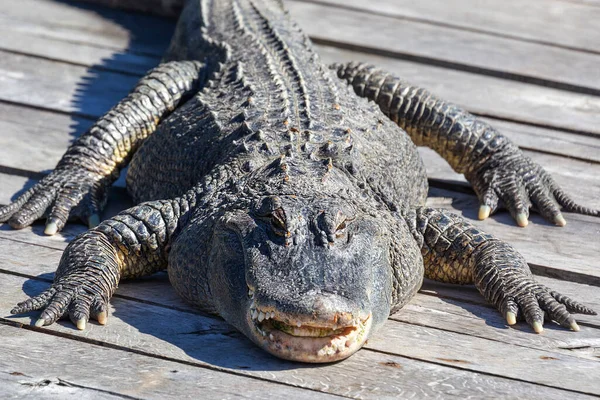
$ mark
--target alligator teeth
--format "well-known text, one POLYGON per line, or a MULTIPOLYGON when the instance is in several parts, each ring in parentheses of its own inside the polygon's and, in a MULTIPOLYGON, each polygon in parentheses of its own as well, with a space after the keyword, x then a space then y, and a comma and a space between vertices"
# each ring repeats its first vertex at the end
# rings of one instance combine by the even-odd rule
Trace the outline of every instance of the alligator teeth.
POLYGON ((272 319, 275 318, 275 313, 273 310, 270 315, 270 316, 272 319))
POLYGON ((264 320, 265 316, 265 315, 261 310, 258 314, 258 321, 261 322, 264 320))
POLYGON ((254 296, 254 291, 250 289, 248 291, 248 296, 251 298, 255 297, 254 296))
POLYGON ((259 315, 256 309, 252 310, 252 319, 257 319, 259 315))
POLYGON ((296 321, 298 322, 296 324, 299 329, 302 325, 300 321, 296 321))
POLYGON ((269 334, 269 338, 272 342, 274 339, 274 338, 273 334, 269 334))

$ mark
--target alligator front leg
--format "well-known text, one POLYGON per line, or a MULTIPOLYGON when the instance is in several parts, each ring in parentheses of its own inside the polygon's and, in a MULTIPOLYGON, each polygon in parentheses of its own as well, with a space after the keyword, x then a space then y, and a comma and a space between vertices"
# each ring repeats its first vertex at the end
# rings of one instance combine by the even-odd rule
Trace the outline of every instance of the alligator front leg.
POLYGON ((508 209, 519 226, 527 226, 529 210, 532 206, 549 221, 563 227, 566 222, 560 211, 562 206, 565 210, 600 217, 600 211, 576 205, 544 169, 522 153, 516 145, 484 121, 478 119, 461 108, 437 98, 424 89, 410 85, 396 77, 373 66, 360 63, 351 63, 343 65, 333 65, 338 77, 348 82, 359 96, 375 101, 383 112, 407 132, 416 144, 430 147, 446 159, 455 171, 463 174, 472 185, 480 200, 479 219, 485 219, 498 208, 500 202, 508 209))
POLYGON ((99 223, 99 214, 106 201, 108 187, 118 178, 119 173, 145 138, 155 131, 161 119, 170 113, 186 98, 198 91, 204 80, 203 74, 204 64, 192 61, 176 61, 163 64, 150 71, 138 84, 129 95, 95 123, 90 129, 73 143, 59 162, 55 170, 9 205, 0 208, 0 222, 8 221, 13 228, 24 228, 43 215, 48 215, 45 233, 51 235, 62 229, 69 217, 77 217, 93 226, 99 223))
POLYGON ((425 277, 447 283, 474 284, 487 301, 495 305, 510 325, 515 324, 518 319, 523 317, 536 333, 542 332, 545 317, 577 332, 579 328, 571 313, 596 314, 593 310, 536 282, 533 277, 524 258, 511 246, 481 231, 460 217, 447 211, 428 208, 420 208, 407 214, 406 219, 421 249, 425 267, 425 277))
POLYGON ((120 279, 145 276, 166 268, 167 262, 168 250, 179 225, 184 223, 194 203, 194 197, 189 195, 178 199, 148 202, 124 211, 113 218, 104 221, 98 226, 80 235, 71 242, 64 252, 51 287, 39 295, 18 304, 10 313, 17 314, 44 309, 36 323, 36 326, 48 325, 65 315, 80 329, 84 329, 90 317, 95 318, 101 325, 106 323, 108 302, 116 289, 120 279))

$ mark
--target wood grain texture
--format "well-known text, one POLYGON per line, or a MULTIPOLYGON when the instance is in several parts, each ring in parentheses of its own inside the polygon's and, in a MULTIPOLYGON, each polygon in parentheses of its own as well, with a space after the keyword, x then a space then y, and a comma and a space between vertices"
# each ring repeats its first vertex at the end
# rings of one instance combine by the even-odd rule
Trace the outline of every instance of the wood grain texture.
POLYGON ((4 27, 33 38, 41 36, 52 39, 60 39, 78 44, 90 44, 97 47, 119 50, 127 49, 128 52, 149 56, 162 57, 164 50, 170 41, 174 25, 174 21, 133 13, 129 13, 79 2, 57 2, 50 0, 21 0, 14 2, 10 0, 0 0, 0 5, 3 11, 0 15, 0 21, 4 27), (32 13, 33 8, 36 12, 32 13))
MULTIPOLYGON (((343 362, 314 368, 273 358, 256 347, 221 320, 113 297, 110 320, 106 326, 89 325, 85 331, 79 333, 66 322, 43 328, 69 338, 108 344, 121 348, 127 348, 145 354, 200 366, 212 365, 244 375, 352 397, 377 398, 396 396, 436 397, 441 396, 466 396, 478 394, 491 397, 522 396, 531 393, 552 398, 578 395, 572 391, 550 390, 572 385, 568 383, 552 384, 553 388, 531 385, 542 372, 535 373, 526 379, 507 379, 475 372, 479 369, 494 369, 481 359, 488 355, 477 356, 479 365, 455 368, 456 362, 449 357, 454 351, 440 351, 437 355, 438 360, 422 362, 395 354, 412 354, 424 343, 430 343, 426 337, 417 338, 424 328, 398 323, 386 324, 383 330, 370 341, 369 348, 380 349, 384 343, 389 343, 384 353, 364 349, 343 362), (406 328, 407 342, 399 346, 398 337, 388 337, 406 328)), ((17 276, 2 274, 0 278, 0 309, 6 309, 24 292, 34 292, 46 287, 46 283, 28 280, 17 276)), ((572 361, 583 368, 576 370, 588 377, 598 372, 585 366, 599 364, 582 358, 570 357, 556 353, 525 349, 531 357, 546 356, 562 360, 555 365, 565 367, 572 361)), ((29 324, 30 317, 11 317, 11 321, 29 324)), ((499 360, 505 348, 493 346, 499 354, 492 358, 499 360)), ((470 345, 472 338, 466 337, 464 345, 470 345)), ((481 345, 481 339, 475 338, 476 345, 481 345)), ((577 391, 587 391, 589 384, 577 391)), ((544 369, 548 377, 548 365, 544 369)), ((491 347, 488 352, 495 353, 491 347)))
POLYGON ((476 219, 479 205, 476 197, 433 188, 428 199, 428 205, 439 208, 444 208, 463 216, 477 227, 511 244, 522 254, 529 263, 537 265, 540 272, 557 275, 565 279, 581 281, 587 281, 591 284, 600 285, 600 271, 597 266, 597 256, 600 249, 600 222, 598 218, 566 213, 567 226, 560 228, 550 224, 534 213, 530 217, 530 224, 525 228, 518 228, 509 214, 505 211, 499 212, 483 222, 476 219))
POLYGON ((397 54, 403 57, 416 57, 428 63, 440 62, 454 68, 475 67, 474 71, 486 74, 498 73, 532 80, 545 80, 547 86, 553 83, 592 89, 597 93, 600 88, 600 72, 597 67, 600 55, 500 37, 480 34, 439 25, 426 24, 407 19, 399 21, 395 18, 372 14, 321 4, 287 0, 286 5, 292 16, 314 40, 319 39, 358 46, 397 54))
POLYGON ((514 120, 547 127, 561 128, 599 135, 600 97, 584 95, 567 91, 507 80, 460 71, 353 51, 345 50, 329 46, 319 46, 318 51, 325 63, 357 61, 365 61, 387 70, 415 85, 421 86, 440 97, 465 107, 473 113, 494 116, 501 119, 514 120))
POLYGON ((595 25, 600 17, 600 9, 589 4, 562 1, 532 0, 525 2, 518 0, 507 0, 500 2, 493 0, 479 0, 475 2, 467 2, 459 0, 434 0, 419 2, 407 0, 379 0, 375 2, 368 2, 361 0, 323 0, 319 2, 342 7, 351 7, 361 11, 398 18, 400 24, 405 17, 421 22, 446 26, 456 29, 540 43, 545 45, 566 47, 583 51, 600 52, 600 32, 595 25))
POLYGON ((244 397, 255 399, 285 398, 302 399, 332 399, 336 396, 299 389, 295 387, 184 364, 141 355, 124 350, 119 350, 43 333, 0 324, 0 335, 3 339, 3 356, 0 362, 0 394, 6 395, 6 387, 13 388, 15 396, 28 396, 38 398, 63 398, 69 395, 92 399, 99 398, 122 398, 169 399, 196 398, 201 394, 203 398, 234 399, 243 393, 244 397))
MULTIPOLYGON (((600 100, 596 97, 502 79, 384 57, 325 47, 319 50, 326 62, 346 61, 359 59, 377 64, 416 84, 426 87, 440 96, 465 106, 472 111, 487 115, 600 134, 599 124, 600 100)), ((173 23, 150 17, 140 16, 139 22, 132 16, 124 18, 114 11, 99 7, 85 8, 62 4, 57 8, 49 1, 24 0, 21 6, 6 7, 7 28, 25 36, 34 35, 30 41, 34 41, 37 36, 70 42, 76 36, 78 45, 72 47, 77 54, 60 56, 79 63, 90 51, 82 44, 115 50, 114 61, 108 57, 101 64, 102 68, 121 69, 129 63, 133 65, 132 70, 139 72, 141 59, 130 60, 133 53, 151 54, 158 59, 164 51, 173 28, 173 23), (34 3, 41 13, 33 15, 28 11, 34 3), (99 31, 108 32, 101 35, 99 31), (149 32, 148 37, 142 33, 149 32)), ((21 52, 36 54, 35 45, 28 45, 26 39, 21 52)), ((300 25, 305 24, 307 28, 314 29, 314 17, 308 20, 299 20, 300 25)), ((355 21, 348 25, 339 26, 339 30, 352 31, 358 25, 355 21)), ((91 56, 89 62, 97 62, 98 56, 91 56)), ((557 58, 552 64, 570 58, 557 58)), ((446 46, 452 51, 452 42, 446 46)))

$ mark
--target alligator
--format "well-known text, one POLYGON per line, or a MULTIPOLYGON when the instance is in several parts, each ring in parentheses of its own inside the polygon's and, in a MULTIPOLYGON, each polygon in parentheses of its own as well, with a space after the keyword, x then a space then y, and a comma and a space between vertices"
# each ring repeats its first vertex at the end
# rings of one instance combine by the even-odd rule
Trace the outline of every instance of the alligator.
POLYGON ((521 228, 527 225, 530 207, 558 226, 566 225, 561 210, 599 216, 600 212, 576 204, 543 169, 492 126, 459 108, 374 66, 356 62, 324 66, 311 43, 278 0, 190 0, 185 3, 170 46, 161 64, 147 73, 130 93, 70 146, 54 170, 10 204, 0 209, 0 220, 18 229, 46 216, 45 234, 54 235, 71 219, 85 220, 91 227, 67 245, 50 288, 16 305, 12 314, 43 310, 34 325, 40 327, 67 316, 81 330, 92 318, 105 325, 109 301, 121 279, 136 278, 167 269, 171 284, 184 299, 205 311, 219 315, 267 352, 282 358, 305 362, 329 362, 344 359, 360 349, 376 329, 413 297, 425 278, 456 284, 473 284, 511 326, 523 318, 537 333, 542 332, 545 318, 578 332, 573 313, 596 314, 591 309, 535 281, 524 258, 514 248, 446 210, 425 206, 429 183, 416 145, 431 146, 471 183, 480 200, 479 219, 485 219, 501 207, 507 208, 521 228), (128 164, 127 189, 137 205, 101 223, 99 218, 111 184, 128 164))

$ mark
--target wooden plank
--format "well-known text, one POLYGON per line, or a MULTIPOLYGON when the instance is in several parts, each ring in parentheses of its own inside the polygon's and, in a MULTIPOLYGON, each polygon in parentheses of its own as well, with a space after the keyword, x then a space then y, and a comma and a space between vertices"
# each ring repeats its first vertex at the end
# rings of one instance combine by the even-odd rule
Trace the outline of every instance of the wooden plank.
POLYGON ((139 78, 135 76, 131 76, 103 70, 98 70, 41 59, 37 59, 17 54, 0 51, 0 80, 3 84, 3 89, 0 95, 0 100, 55 110, 87 116, 98 117, 123 98, 123 92, 129 91, 135 84, 139 78))
MULTIPOLYGON (((44 224, 44 220, 38 220, 32 227, 21 230, 14 230, 7 224, 0 224, 0 237, 7 237, 13 240, 38 243, 43 246, 47 246, 57 248, 61 250, 66 246, 66 242, 71 240, 77 235, 87 230, 86 226, 77 221, 69 222, 64 230, 53 236, 46 236, 43 234, 44 224)), ((7 204, 16 198, 18 194, 35 184, 38 180, 14 175, 0 173, 0 204, 7 204)), ((107 205, 101 214, 104 219, 112 217, 121 211, 133 206, 132 201, 122 186, 113 186, 110 191, 107 205)), ((123 185, 123 175, 116 183, 123 185)))
POLYGON ((160 62, 160 57, 152 55, 135 54, 127 51, 126 46, 122 49, 98 47, 84 43, 73 42, 40 35, 32 34, 17 23, 13 22, 21 29, 9 28, 5 25, 0 27, 0 36, 4 39, 0 43, 0 49, 16 53, 23 54, 85 66, 93 66, 98 69, 103 69, 130 74, 141 75, 160 62))
MULTIPOLYGON (((0 103, 0 152, 0 164, 5 167, 34 172, 47 172, 53 169, 73 140, 88 129, 93 123, 92 119, 24 107, 17 105, 0 103)), ((5 202, 3 197, 0 202, 5 202)))
POLYGON ((534 80, 540 84, 570 86, 575 90, 591 89, 590 93, 600 93, 600 72, 597 67, 600 55, 483 34, 472 31, 466 31, 439 25, 426 24, 406 19, 400 22, 395 18, 363 13, 352 10, 329 6, 320 3, 288 1, 286 5, 292 16, 312 38, 322 40, 397 54, 402 57, 417 57, 425 63, 441 63, 453 68, 466 68, 473 71, 488 74, 509 76, 514 79, 534 80))
MULTIPOLYGON (((576 333, 547 322, 543 334, 534 334, 532 330, 524 321, 512 327, 508 327, 504 319, 496 309, 486 304, 477 304, 464 302, 459 300, 419 294, 407 305, 403 309, 391 316, 391 319, 407 323, 494 340, 513 345, 552 351, 590 359, 598 362, 600 357, 600 324, 600 319, 596 317, 596 325, 590 326, 588 322, 577 321, 582 324, 581 331, 576 333)), ((598 297, 600 289, 594 288, 588 292, 598 297)))
MULTIPOLYGON (((238 374, 259 377, 263 379, 352 397, 377 398, 396 396, 466 396, 480 393, 490 397, 519 396, 533 393, 554 398, 561 396, 571 397, 590 391, 594 393, 593 380, 600 369, 588 367, 599 363, 556 353, 517 348, 532 363, 527 366, 535 371, 526 378, 507 379, 475 371, 479 369, 492 369, 497 367, 480 367, 488 353, 500 352, 506 349, 495 346, 476 358, 479 365, 460 366, 447 357, 448 351, 439 351, 436 359, 429 362, 421 362, 411 359, 424 342, 423 337, 417 338, 423 328, 391 322, 371 340, 369 346, 379 351, 364 349, 345 361, 316 368, 301 368, 300 364, 280 360, 269 356, 220 320, 127 300, 114 298, 111 305, 111 316, 106 326, 89 325, 85 332, 77 332, 67 324, 55 324, 45 329, 70 338, 80 338, 131 349, 135 351, 202 366, 214 365, 222 369, 235 370, 238 374), (565 369, 562 381, 540 386, 529 383, 538 380, 539 375, 554 376, 549 371, 552 366, 540 357, 551 357, 556 367, 565 369), (399 344, 398 329, 406 329, 407 342, 399 344), (573 391, 556 390, 558 386, 572 388, 576 382, 580 386, 573 391), (388 352, 393 349, 395 353, 411 354, 410 359, 388 352), (392 340, 393 346, 384 346, 388 339, 392 340), (569 383, 570 374, 578 377, 569 383), (403 325, 394 328, 389 325, 403 325), (543 373, 538 369, 543 366, 543 373), (390 333, 396 337, 389 338, 390 333)), ((7 309, 21 294, 21 287, 28 293, 38 292, 46 285, 38 281, 28 281, 18 276, 2 275, 0 281, 0 308, 7 309)), ((29 323, 29 317, 12 317, 11 321, 29 323)), ((485 344, 478 338, 477 349, 485 344)), ((489 346, 493 342, 483 341, 489 346)))
POLYGON ((49 379, 42 379, 38 381, 32 381, 9 375, 0 375, 0 386, 1 384, 0 394, 3 398, 12 399, 33 398, 42 400, 51 399, 58 399, 70 397, 83 400, 108 399, 112 400, 117 399, 123 399, 123 396, 114 395, 84 388, 70 386, 68 382, 49 379))
POLYGON ((380 56, 345 50, 327 46, 319 46, 318 51, 325 63, 357 61, 365 61, 383 68, 412 83, 426 88, 440 97, 465 107, 472 112, 503 119, 520 121, 537 125, 586 132, 598 136, 600 132, 598 117, 600 110, 600 98, 541 86, 491 77, 380 56))
POLYGON ((21 0, 17 2, 9 0, 0 0, 0 5, 3 11, 0 15, 0 25, 25 35, 38 36, 56 39, 62 39, 70 42, 91 44, 100 47, 110 48, 118 50, 127 50, 128 52, 161 57, 170 41, 174 25, 173 21, 145 15, 124 12, 101 7, 74 2, 57 2, 49 0, 21 0), (31 13, 32 9, 36 9, 36 13, 31 13))
POLYGON ((523 149, 564 156, 575 159, 596 163, 600 163, 600 139, 597 137, 574 134, 562 131, 549 129, 496 119, 482 117, 482 119, 490 124, 512 140, 516 144, 523 149))
MULTIPOLYGON (((426 279, 420 292, 424 295, 428 295, 445 302, 459 306, 465 309, 462 313, 457 313, 456 309, 449 311, 450 305, 443 307, 432 305, 433 300, 416 303, 420 305, 426 304, 430 308, 445 312, 462 315, 468 312, 486 320, 490 319, 492 326, 508 328, 494 306, 484 301, 478 290, 472 285, 452 285, 426 279)), ((547 276, 536 275, 535 279, 542 284, 554 289, 565 295, 578 300, 590 307, 594 310, 600 312, 600 289, 596 286, 578 282, 572 282, 565 280, 552 278, 547 276)), ((561 340, 572 340, 576 342, 582 338, 587 339, 592 338, 596 339, 600 337, 600 315, 590 315, 576 314, 575 318, 582 326, 591 327, 593 333, 587 332, 583 336, 567 335, 571 332, 556 326, 550 327, 546 330, 551 330, 551 335, 544 331, 543 338, 550 337, 558 341, 555 347, 567 347, 560 344, 561 340)), ((522 330, 526 333, 532 332, 525 323, 519 323, 514 329, 522 330)), ((519 340, 528 335, 512 337, 509 330, 505 333, 510 336, 502 340, 519 340)), ((536 340, 536 334, 528 339, 536 340)), ((485 337, 494 338, 491 335, 485 337)), ((598 347, 597 341, 594 346, 598 347)))
POLYGON ((86 398, 119 398, 170 399, 190 398, 200 393, 205 398, 233 399, 241 393, 250 398, 263 399, 272 398, 331 399, 336 397, 330 395, 266 381, 160 359, 134 353, 47 334, 37 331, 0 324, 0 335, 3 339, 2 344, 3 356, 0 362, 0 380, 3 384, 0 393, 7 394, 4 384, 9 385, 17 395, 56 397, 83 393, 86 398))
POLYGON ((595 24, 600 18, 600 9, 587 4, 562 1, 535 0, 531 1, 507 0, 500 3, 493 0, 478 0, 475 4, 458 0, 433 0, 425 2, 416 2, 408 0, 380 0, 376 2, 369 2, 362 0, 325 0, 319 2, 345 8, 353 8, 366 12, 398 18, 400 23, 407 19, 434 24, 521 40, 531 41, 554 46, 561 46, 584 51, 600 52, 600 32, 595 24))
MULTIPOLYGON (((379 65, 417 84, 426 87, 439 96, 467 107, 470 111, 499 118, 528 121, 545 126, 563 127, 572 125, 595 134, 600 132, 597 113, 600 108, 600 98, 515 82, 434 67, 426 67, 413 63, 369 55, 365 60, 379 65)), ((122 98, 139 79, 135 76, 124 75, 109 71, 92 69, 0 51, 0 78, 3 82, 3 90, 0 94, 0 100, 92 117, 98 117, 122 98)), ((359 54, 332 48, 319 47, 325 62, 357 60, 363 57, 359 54)))
MULTIPOLYGON (((545 126, 549 125, 582 131, 600 133, 597 115, 600 109, 600 101, 597 97, 581 95, 564 91, 458 71, 415 63, 336 49, 322 46, 319 51, 323 54, 326 62, 343 61, 361 59, 375 63, 417 84, 421 84, 441 96, 457 103, 467 106, 470 110, 481 114, 492 115, 502 118, 526 121, 545 126)), ((110 31, 111 35, 86 34, 87 25, 99 30, 105 24, 110 24, 103 17, 87 10, 63 5, 57 10, 47 9, 47 2, 42 1, 40 6, 45 12, 36 13, 34 17, 26 6, 20 7, 6 7, 12 12, 9 16, 18 21, 34 18, 30 24, 43 27, 47 18, 58 23, 58 27, 50 25, 49 32, 40 32, 42 36, 51 35, 56 39, 70 40, 74 37, 83 38, 95 46, 103 45, 97 41, 107 37, 120 39, 111 47, 120 50, 126 48, 129 41, 129 34, 126 29, 110 31), (60 21, 69 21, 69 31, 60 36, 60 21)), ((159 57, 164 50, 164 44, 157 43, 152 53, 159 57)), ((23 52, 36 50, 24 45, 23 52)), ((351 26, 339 27, 351 31, 351 26)), ((107 61, 105 65, 111 68, 111 62, 107 61)), ((20 71, 17 65, 13 73, 20 71)), ((20 29, 20 23, 13 29, 20 29)), ((114 68, 122 68, 118 63, 114 68)), ((38 84, 43 85, 43 78, 38 84)))
MULTIPOLYGON (((30 58, 11 54, 17 66, 29 63, 28 73, 17 72, 17 68, 6 75, 20 78, 13 79, 12 89, 4 93, 6 100, 23 102, 38 106, 56 106, 63 111, 76 111, 87 115, 98 116, 124 96, 127 91, 136 82, 134 77, 103 71, 93 84, 86 83, 85 94, 80 94, 71 101, 72 93, 77 91, 78 78, 74 76, 61 82, 57 85, 50 68, 40 68, 48 73, 43 77, 28 75, 40 70, 30 58), (22 85, 42 85, 42 89, 21 90, 22 85)), ((58 160, 69 141, 64 136, 68 122, 65 117, 42 113, 44 118, 48 119, 49 131, 45 139, 39 140, 39 132, 45 130, 44 119, 37 120, 31 117, 39 112, 35 110, 17 110, 16 106, 2 105, 0 123, 8 134, 1 139, 6 143, 2 160, 5 166, 36 171, 50 169, 58 160), (33 160, 43 160, 42 165, 37 166, 31 159, 22 157, 23 153, 36 155, 33 160), (19 124, 28 119, 22 128, 19 124), (35 147, 43 147, 39 151, 35 147)), ((592 160, 596 160, 600 154, 597 150, 600 142, 595 139, 577 135, 559 134, 557 139, 539 140, 535 137, 548 131, 531 132, 527 139, 518 132, 529 129, 523 125, 509 124, 500 122, 499 128, 504 128, 509 137, 516 138, 517 143, 541 150, 544 144, 552 146, 548 151, 553 151, 556 147, 569 149, 566 155, 580 153, 592 160)), ((550 170, 565 187, 577 197, 582 190, 572 178, 576 176, 597 179, 597 166, 570 160, 562 160, 558 163, 552 155, 529 153, 532 157, 550 170)), ((459 176, 451 173, 440 159, 425 152, 426 157, 431 164, 429 173, 431 178, 461 180, 459 176)), ((84 70, 80 67, 44 61, 67 77, 71 69, 75 69, 74 74, 83 74, 84 70)), ((75 118, 75 124, 72 134, 77 135, 90 125, 87 119, 75 118)), ((600 190, 596 184, 586 186, 585 193, 590 197, 600 198, 595 192, 600 190)))

